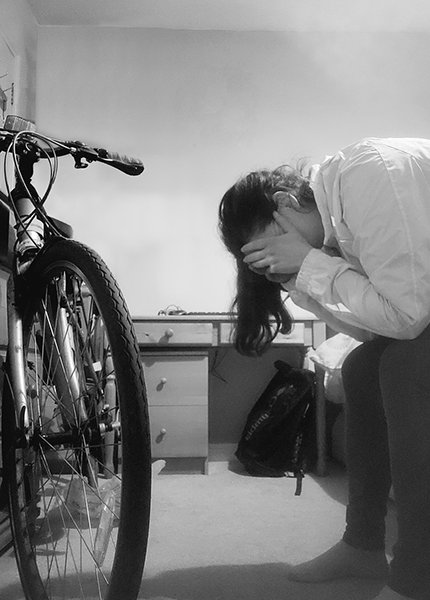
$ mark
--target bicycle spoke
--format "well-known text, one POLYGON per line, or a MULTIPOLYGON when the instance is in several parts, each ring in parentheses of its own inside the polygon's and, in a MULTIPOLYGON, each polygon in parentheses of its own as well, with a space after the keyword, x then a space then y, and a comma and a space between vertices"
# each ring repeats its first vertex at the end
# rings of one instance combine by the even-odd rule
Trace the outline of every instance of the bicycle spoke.
POLYGON ((18 547, 22 563, 29 571, 21 571, 21 576, 39 600, 67 600, 71 597, 86 600, 117 600, 119 594, 127 600, 136 600, 145 557, 150 501, 149 493, 151 477, 148 428, 145 419, 146 397, 137 344, 130 328, 130 316, 117 311, 122 302, 113 283, 106 294, 107 273, 87 248, 74 243, 53 245, 53 255, 62 257, 53 261, 48 254, 41 255, 40 268, 34 275, 33 299, 24 312, 25 373, 29 424, 29 448, 15 449, 16 458, 21 462, 14 465, 16 506, 13 510, 14 528, 21 537, 18 547), (83 268, 76 268, 74 252, 78 252, 83 268), (136 510, 136 493, 142 510, 136 510), (135 419, 140 420, 137 435, 135 419), (21 535, 27 529, 31 536, 21 535), (120 419, 125 415, 126 426, 120 419), (141 482, 135 491, 136 481, 141 482))

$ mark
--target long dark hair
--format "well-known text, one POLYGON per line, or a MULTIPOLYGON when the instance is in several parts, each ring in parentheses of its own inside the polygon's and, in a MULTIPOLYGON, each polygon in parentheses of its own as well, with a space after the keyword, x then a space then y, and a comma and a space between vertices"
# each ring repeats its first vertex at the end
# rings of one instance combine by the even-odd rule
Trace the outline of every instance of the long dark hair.
POLYGON ((219 206, 219 230, 224 244, 236 259, 237 275, 236 295, 232 304, 232 311, 237 312, 237 319, 234 326, 233 335, 235 348, 243 355, 262 355, 278 333, 289 333, 292 328, 292 319, 286 308, 281 294, 282 288, 280 284, 267 280, 265 276, 252 272, 243 261, 242 246, 248 242, 251 236, 265 229, 273 220, 273 213, 277 207, 272 195, 279 190, 288 191, 294 194, 303 207, 314 203, 314 197, 307 178, 302 174, 304 166, 295 167, 283 166, 273 170, 262 170, 253 172, 237 181, 224 195, 219 206))

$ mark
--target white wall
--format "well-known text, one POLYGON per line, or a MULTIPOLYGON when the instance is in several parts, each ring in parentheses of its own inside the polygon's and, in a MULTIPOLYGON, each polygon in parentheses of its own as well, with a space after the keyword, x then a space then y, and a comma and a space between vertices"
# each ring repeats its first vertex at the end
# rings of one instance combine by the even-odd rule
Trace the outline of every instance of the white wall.
MULTIPOLYGON (((8 98, 7 112, 12 112, 29 119, 35 119, 36 105, 36 71, 37 49, 37 34, 38 30, 36 22, 25 0, 0 0, 0 76, 8 74, 0 79, 0 83, 5 90, 13 83, 15 84, 15 103, 11 105, 10 91, 5 92, 8 98)), ((6 340, 6 285, 7 275, 0 270, 0 354, 4 351, 6 340)), ((2 177, 2 164, 1 162, 0 179, 0 186, 4 189, 2 177)))
MULTIPOLYGON (((29 119, 35 119, 36 101, 36 76, 37 42, 38 27, 26 0, 0 0, 0 37, 16 58, 15 63, 15 72, 11 73, 8 65, 8 76, 0 80, 2 87, 7 88, 10 84, 12 79, 16 86, 14 106, 9 106, 13 113, 29 119)), ((0 61, 0 75, 5 74, 0 61)))
POLYGON ((312 163, 363 136, 430 136, 430 39, 427 33, 339 32, 235 32, 116 28, 73 28, 43 27, 39 29, 37 88, 37 129, 61 137, 79 139, 142 158, 147 170, 140 178, 131 178, 97 164, 80 173, 65 164, 59 174, 54 214, 74 224, 76 237, 99 250, 117 276, 133 314, 152 314, 172 303, 188 310, 218 311, 228 309, 232 294, 233 266, 217 239, 217 209, 220 197, 239 175, 259 166, 273 166, 305 155, 312 163))

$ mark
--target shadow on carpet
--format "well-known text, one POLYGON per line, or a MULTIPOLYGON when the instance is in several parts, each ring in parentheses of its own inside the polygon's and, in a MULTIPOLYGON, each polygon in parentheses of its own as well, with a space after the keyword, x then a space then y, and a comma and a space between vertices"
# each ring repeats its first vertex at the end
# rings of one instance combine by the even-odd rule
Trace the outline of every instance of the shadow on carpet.
POLYGON ((353 579, 320 584, 306 584, 288 581, 289 565, 273 563, 274 564, 238 565, 225 565, 168 571, 143 582, 138 600, 300 600, 373 600, 384 586, 384 581, 374 581, 353 579))

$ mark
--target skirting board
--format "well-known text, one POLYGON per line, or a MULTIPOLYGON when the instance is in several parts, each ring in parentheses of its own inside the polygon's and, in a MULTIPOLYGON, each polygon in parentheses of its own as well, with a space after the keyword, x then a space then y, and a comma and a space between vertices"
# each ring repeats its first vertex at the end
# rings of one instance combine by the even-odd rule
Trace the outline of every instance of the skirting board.
POLYGON ((217 444, 209 444, 209 462, 226 462, 230 461, 235 460, 235 452, 237 447, 237 443, 221 443, 217 444))

